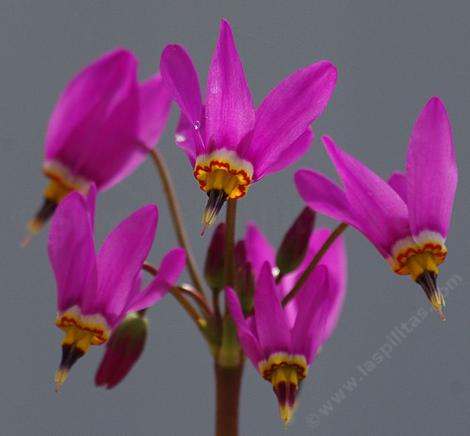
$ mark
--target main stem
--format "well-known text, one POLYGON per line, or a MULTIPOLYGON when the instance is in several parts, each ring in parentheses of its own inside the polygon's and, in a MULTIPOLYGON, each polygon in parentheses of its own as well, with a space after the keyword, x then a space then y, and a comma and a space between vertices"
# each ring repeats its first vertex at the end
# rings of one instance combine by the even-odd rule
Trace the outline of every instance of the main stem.
MULTIPOLYGON (((214 364, 216 388, 216 421, 215 436, 238 436, 239 405, 244 358, 236 334, 235 326, 227 310, 223 318, 222 324, 221 345, 216 355, 214 364)), ((235 276, 234 247, 235 243, 236 211, 236 200, 229 200, 227 204, 225 249, 224 254, 224 281, 226 286, 234 288, 235 276)))
POLYGON ((241 383, 243 371, 243 365, 232 367, 223 367, 215 363, 216 394, 216 436, 238 436, 239 414, 239 400, 241 387, 241 383))
POLYGON ((187 257, 187 263, 190 276, 193 283, 197 290, 202 294, 204 290, 203 283, 198 272, 197 267, 183 223, 180 208, 169 171, 162 157, 157 149, 152 149, 150 154, 158 172, 163 185, 164 192, 169 206, 175 231, 179 244, 185 249, 187 257))

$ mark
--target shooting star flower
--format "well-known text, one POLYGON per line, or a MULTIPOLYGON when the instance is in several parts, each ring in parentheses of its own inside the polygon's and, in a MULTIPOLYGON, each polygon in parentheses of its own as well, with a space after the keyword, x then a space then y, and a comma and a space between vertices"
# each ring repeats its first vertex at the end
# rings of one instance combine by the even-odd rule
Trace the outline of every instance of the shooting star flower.
POLYGON ((444 299, 436 283, 440 264, 445 260, 447 253, 445 242, 448 233, 458 176, 450 123, 444 103, 437 97, 432 97, 424 107, 413 128, 409 145, 405 174, 395 172, 387 183, 364 165, 342 150, 328 137, 324 138, 325 147, 344 186, 343 190, 321 174, 310 170, 301 170, 296 173, 295 180, 300 195, 311 208, 331 217, 348 223, 364 234, 376 247, 397 274, 408 275, 423 288, 433 308, 445 319, 443 312, 444 299))
POLYGON ((163 259, 157 275, 153 281, 140 292, 136 284, 140 271, 152 245, 156 231, 158 216, 157 206, 149 205, 136 211, 118 225, 107 237, 98 253, 95 252, 93 233, 96 190, 93 185, 87 198, 77 192, 71 193, 61 202, 52 221, 48 243, 48 254, 56 279, 58 294, 58 312, 55 324, 65 333, 62 345, 62 360, 55 376, 56 390, 64 383, 73 364, 86 353, 91 345, 100 345, 106 342, 115 328, 119 325, 128 313, 144 309, 154 304, 164 296, 177 280, 185 265, 185 255, 182 249, 172 249, 163 259))
POLYGON ((238 199, 244 197, 251 185, 267 175, 280 171, 299 159, 306 153, 313 139, 313 132, 309 125, 319 117, 327 105, 335 87, 337 74, 335 66, 327 61, 322 61, 298 70, 274 88, 255 110, 230 25, 226 20, 222 20, 219 37, 208 73, 205 104, 202 100, 197 72, 185 48, 179 45, 168 45, 162 53, 160 68, 163 79, 181 110, 181 115, 175 138, 177 143, 187 154, 200 187, 209 196, 202 220, 205 228, 214 222, 226 199, 238 199))
POLYGON ((69 83, 60 97, 50 118, 45 143, 45 156, 43 170, 49 182, 44 192, 44 204, 29 225, 29 235, 23 242, 25 246, 31 237, 41 229, 45 223, 53 214, 59 202, 70 192, 77 191, 86 194, 93 182, 99 191, 110 188, 132 173, 143 161, 160 136, 166 124, 171 104, 171 97, 158 74, 139 84, 137 80, 137 60, 132 53, 124 49, 116 49, 100 58, 84 69, 69 83))

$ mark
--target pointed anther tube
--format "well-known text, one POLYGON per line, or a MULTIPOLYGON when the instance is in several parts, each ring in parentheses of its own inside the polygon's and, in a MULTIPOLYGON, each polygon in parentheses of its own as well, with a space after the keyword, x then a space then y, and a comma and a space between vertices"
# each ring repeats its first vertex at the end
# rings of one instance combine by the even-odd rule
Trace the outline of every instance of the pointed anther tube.
POLYGON ((202 220, 203 227, 201 233, 203 235, 208 226, 212 225, 215 221, 219 213, 228 197, 228 196, 224 190, 217 190, 215 189, 208 192, 208 200, 205 209, 203 213, 202 220))
POLYGON ((417 283, 421 286, 425 293, 434 310, 439 314, 441 320, 445 321, 446 319, 443 310, 444 305, 445 307, 445 301, 443 296, 437 284, 437 274, 432 272, 426 271, 416 279, 416 283, 417 283))
POLYGON ((62 355, 60 364, 55 374, 55 389, 57 393, 60 388, 67 378, 70 370, 75 363, 85 354, 85 352, 73 344, 71 345, 65 343, 62 347, 62 355))

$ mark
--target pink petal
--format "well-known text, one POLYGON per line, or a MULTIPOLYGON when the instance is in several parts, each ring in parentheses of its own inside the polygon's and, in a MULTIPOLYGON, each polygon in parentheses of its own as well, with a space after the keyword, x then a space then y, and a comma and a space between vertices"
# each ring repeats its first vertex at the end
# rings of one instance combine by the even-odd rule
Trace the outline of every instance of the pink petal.
POLYGON ((275 265, 275 251, 273 247, 262 232, 257 227, 254 222, 247 225, 244 239, 246 250, 247 260, 250 262, 256 278, 260 274, 263 263, 268 262, 273 268, 275 265))
POLYGON ((280 165, 285 151, 293 144, 299 147, 296 141, 308 128, 313 121, 318 118, 325 108, 335 88, 337 74, 335 66, 329 62, 322 61, 299 70, 287 78, 271 91, 256 111, 256 122, 253 135, 249 149, 245 150, 245 158, 253 162, 255 169, 255 179, 259 179, 271 165, 280 165))
POLYGON ((85 199, 78 191, 70 194, 60 203, 53 217, 48 238, 48 254, 56 278, 58 294, 58 311, 62 312, 73 306, 81 303, 82 295, 87 286, 87 282, 96 264, 92 228, 85 199))
POLYGON ((92 183, 87 194, 86 205, 90 221, 92 229, 92 234, 93 236, 94 226, 94 222, 96 206, 96 199, 97 195, 96 184, 92 183))
POLYGON ((263 176, 278 172, 287 167, 291 165, 301 158, 306 154, 314 140, 314 134, 313 129, 309 128, 287 148, 283 151, 282 158, 277 160, 266 168, 263 176))
POLYGON ((179 248, 175 248, 167 253, 163 259, 155 279, 140 293, 130 299, 125 309, 125 312, 135 312, 149 307, 157 303, 160 299, 164 297, 171 288, 176 285, 178 279, 185 267, 186 261, 185 251, 179 248))
POLYGON ((344 185, 351 213, 355 218, 365 236, 374 244, 384 257, 388 257, 391 249, 395 242, 410 235, 408 220, 408 211, 406 205, 396 192, 382 179, 364 165, 342 150, 328 137, 323 137, 325 147, 344 185))
MULTIPOLYGON (((345 242, 343 237, 339 237, 332 245, 323 257, 319 264, 327 267, 328 271, 329 297, 329 303, 328 312, 326 315, 324 334, 321 338, 322 345, 331 335, 335 329, 341 313, 346 294, 347 286, 347 256, 345 242)), ((328 229, 322 228, 317 230, 312 237, 310 252, 317 253, 332 231, 328 229)), ((310 255, 312 259, 314 255, 310 255)))
POLYGON ((255 335, 253 333, 244 317, 240 303, 237 295, 233 289, 227 288, 225 292, 227 306, 237 329, 237 334, 243 350, 256 368, 258 367, 258 362, 264 359, 259 342, 255 335))
POLYGON ((264 262, 261 271, 256 282, 254 301, 257 335, 264 354, 266 357, 275 352, 289 352, 291 348, 291 338, 289 326, 280 299, 280 294, 277 289, 272 275, 271 266, 268 262, 264 262))
POLYGON ((140 103, 139 114, 138 138, 148 149, 152 149, 158 141, 166 125, 171 107, 172 97, 171 93, 166 87, 160 74, 156 74, 139 86, 139 105, 140 103))
POLYGON ((414 126, 410 141, 407 160, 406 175, 408 183, 408 202, 411 228, 414 235, 418 235, 422 230, 429 230, 439 232, 443 237, 447 236, 458 178, 450 123, 446 109, 442 101, 437 97, 432 97, 420 114, 414 126))
POLYGON ((87 295, 83 309, 83 313, 103 313, 111 325, 120 317, 135 283, 136 278, 139 273, 152 245, 156 230, 158 218, 158 208, 153 205, 149 205, 134 212, 117 226, 108 236, 104 242, 97 256, 98 284, 96 295, 87 295))
POLYGON ((166 46, 161 55, 160 70, 165 84, 183 113, 194 126, 200 124, 203 118, 202 109, 203 109, 199 81, 197 72, 187 51, 183 46, 176 44, 172 44, 166 46))
POLYGON ((175 131, 175 141, 178 146, 185 152, 189 159, 192 167, 194 167, 199 147, 202 141, 202 137, 204 137, 204 122, 199 130, 195 130, 193 125, 188 119, 182 111, 175 131))
POLYGON ((77 171, 84 178, 95 181, 97 188, 101 191, 108 189, 115 185, 131 174, 143 161, 146 157, 148 152, 137 136, 139 120, 139 103, 138 84, 135 82, 129 86, 127 98, 117 105, 94 138, 97 144, 89 143, 86 157, 77 171))
POLYGON ((327 267, 321 265, 314 270, 296 297, 298 308, 298 312, 294 326, 292 330, 292 340, 293 344, 292 353, 304 355, 309 364, 312 360, 321 344, 324 337, 325 325, 330 304, 330 299, 327 267))
POLYGON ((397 171, 393 173, 392 174, 388 181, 388 183, 402 199, 406 204, 407 202, 407 189, 408 189, 406 177, 403 173, 397 171))
POLYGON ((308 206, 314 210, 339 221, 345 222, 354 226, 360 228, 354 217, 350 212, 350 207, 344 191, 330 180, 321 174, 315 171, 307 169, 301 169, 295 173, 294 180, 299 194, 308 206))
POLYGON ((206 91, 206 138, 211 147, 235 149, 245 135, 254 128, 255 120, 255 114, 251 95, 247 85, 243 68, 239 57, 230 25, 227 20, 221 21, 219 38, 214 52, 209 70, 206 91))
POLYGON ((89 152, 94 151, 98 146, 95 140, 96 135, 114 107, 128 96, 128 83, 135 81, 137 61, 133 54, 126 50, 119 49, 105 55, 86 68, 71 81, 61 96, 50 118, 47 134, 45 150, 46 160, 58 160, 65 165, 75 174, 79 174, 78 170, 89 152))
MULTIPOLYGON (((347 270, 347 260, 345 244, 343 238, 340 236, 323 256, 319 264, 327 267, 329 272, 329 278, 331 301, 331 306, 325 323, 324 336, 322 343, 331 335, 338 321, 346 294, 347 270)), ((284 296, 292 289, 315 255, 323 245, 331 233, 331 230, 326 228, 317 228, 310 238, 308 249, 303 262, 295 272, 287 275, 282 279, 281 284, 284 296)), ((302 305, 296 298, 284 308, 291 326, 293 325, 297 316, 298 310, 302 305)))

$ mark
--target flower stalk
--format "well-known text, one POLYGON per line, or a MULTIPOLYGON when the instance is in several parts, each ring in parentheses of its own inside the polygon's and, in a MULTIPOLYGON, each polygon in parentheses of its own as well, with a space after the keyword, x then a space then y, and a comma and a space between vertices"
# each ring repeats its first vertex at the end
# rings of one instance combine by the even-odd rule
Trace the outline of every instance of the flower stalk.
POLYGON ((202 280, 198 271, 197 265, 193 255, 183 222, 180 207, 169 171, 163 158, 157 149, 153 149, 149 152, 162 182, 163 188, 170 211, 175 232, 179 243, 184 249, 186 251, 188 270, 192 281, 197 290, 202 294, 204 294, 204 289, 202 280))
POLYGON ((293 299, 305 283, 309 277, 312 272, 319 263, 324 255, 339 236, 345 231, 349 224, 340 223, 333 231, 320 249, 315 255, 310 263, 298 280, 290 292, 284 297, 282 301, 282 305, 285 306, 293 299))

